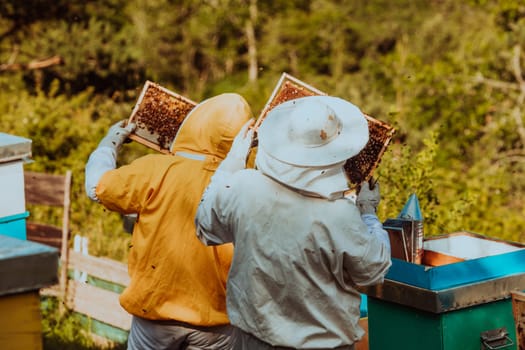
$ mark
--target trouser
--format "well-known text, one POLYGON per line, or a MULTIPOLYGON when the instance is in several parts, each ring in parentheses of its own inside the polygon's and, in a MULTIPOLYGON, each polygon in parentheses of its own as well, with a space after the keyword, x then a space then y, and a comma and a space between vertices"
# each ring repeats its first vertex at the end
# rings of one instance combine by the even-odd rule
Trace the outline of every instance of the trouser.
POLYGON ((205 327, 195 326, 180 322, 174 321, 153 321, 133 316, 127 346, 128 350, 231 350, 231 338, 233 327, 229 325, 209 327, 205 327))
MULTIPOLYGON (((292 350, 296 348, 273 346, 267 343, 248 333, 247 333, 236 327, 234 327, 233 336, 233 345, 232 350, 292 350)), ((334 348, 340 350, 355 350, 354 345, 345 346, 334 348)), ((317 349, 309 349, 312 350, 327 350, 332 348, 319 348, 317 349)))

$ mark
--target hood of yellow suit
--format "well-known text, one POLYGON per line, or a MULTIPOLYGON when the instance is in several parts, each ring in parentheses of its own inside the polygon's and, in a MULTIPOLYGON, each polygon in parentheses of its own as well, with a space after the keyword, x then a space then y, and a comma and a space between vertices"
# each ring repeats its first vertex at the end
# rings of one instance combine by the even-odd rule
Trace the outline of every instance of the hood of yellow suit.
POLYGON ((204 101, 194 108, 185 119, 180 128, 171 148, 172 153, 182 152, 195 153, 216 157, 220 160, 225 158, 235 137, 242 126, 253 116, 249 106, 242 96, 232 93, 226 93, 204 101), (238 116, 246 116, 242 119, 238 116))

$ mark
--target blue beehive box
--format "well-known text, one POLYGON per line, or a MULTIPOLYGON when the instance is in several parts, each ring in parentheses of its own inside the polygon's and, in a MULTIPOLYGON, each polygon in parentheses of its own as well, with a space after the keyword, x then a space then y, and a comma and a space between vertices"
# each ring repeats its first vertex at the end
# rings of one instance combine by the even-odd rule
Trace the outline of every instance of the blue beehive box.
POLYGON ((511 276, 525 273, 525 245, 519 243, 505 241, 471 232, 464 231, 428 238, 424 242, 423 264, 415 264, 395 258, 386 278, 413 286, 430 290, 441 290, 458 286, 511 276))

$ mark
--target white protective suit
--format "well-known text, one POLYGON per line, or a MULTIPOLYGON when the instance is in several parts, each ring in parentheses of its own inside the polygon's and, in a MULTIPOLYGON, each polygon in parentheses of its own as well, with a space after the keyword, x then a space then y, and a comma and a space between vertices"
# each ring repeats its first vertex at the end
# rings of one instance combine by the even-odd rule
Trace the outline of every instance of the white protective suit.
POLYGON ((232 170, 219 168, 205 194, 197 212, 196 221, 199 239, 209 245, 233 242, 235 249, 227 285, 227 309, 231 324, 269 346, 259 346, 257 342, 234 347, 251 350, 278 347, 308 349, 353 349, 353 344, 363 336, 364 332, 358 325, 360 314, 360 294, 356 287, 381 283, 391 263, 388 237, 375 213, 361 214, 353 199, 342 196, 347 187, 340 159, 334 164, 312 167, 296 166, 280 161, 267 154, 260 134, 256 161, 257 169, 232 170), (329 181, 320 174, 328 174, 329 181))

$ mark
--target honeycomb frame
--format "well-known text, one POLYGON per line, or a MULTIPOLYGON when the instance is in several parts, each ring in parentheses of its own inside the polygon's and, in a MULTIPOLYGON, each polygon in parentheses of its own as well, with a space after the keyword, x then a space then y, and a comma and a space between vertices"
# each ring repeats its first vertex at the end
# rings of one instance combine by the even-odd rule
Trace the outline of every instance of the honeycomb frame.
POLYGON ((128 123, 135 122, 137 126, 134 132, 130 134, 129 138, 152 149, 162 153, 170 153, 169 149, 182 123, 191 110, 197 105, 197 103, 158 84, 148 80, 145 83, 129 118, 128 123))
MULTIPOLYGON (((378 166, 382 157, 395 133, 395 129, 387 123, 376 119, 364 113, 366 119, 369 127, 369 140, 360 153, 345 162, 344 169, 349 181, 350 192, 357 190, 360 184, 364 181, 369 181, 372 177, 375 170, 378 166)), ((308 96, 326 96, 326 93, 298 79, 287 73, 283 73, 280 78, 269 99, 260 114, 253 128, 257 130, 269 111, 280 103, 297 98, 308 96)))

